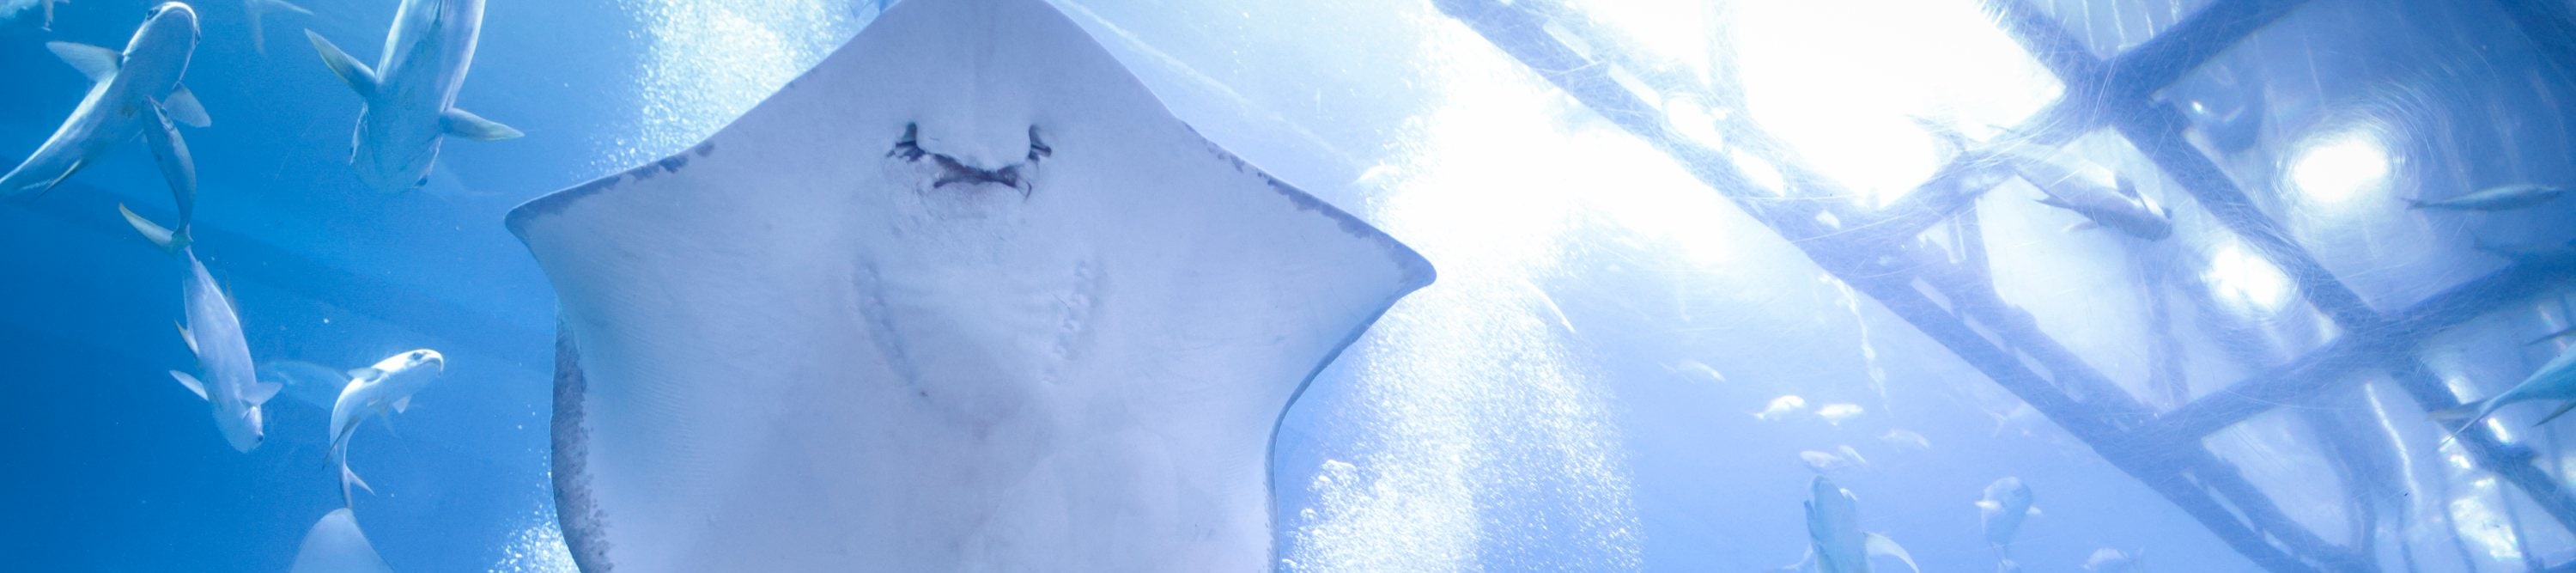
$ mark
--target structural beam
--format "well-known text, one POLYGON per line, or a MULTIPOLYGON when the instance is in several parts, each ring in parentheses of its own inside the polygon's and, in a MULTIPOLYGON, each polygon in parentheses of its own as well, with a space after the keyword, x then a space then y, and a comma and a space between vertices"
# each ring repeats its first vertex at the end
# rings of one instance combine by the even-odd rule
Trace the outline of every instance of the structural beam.
MULTIPOLYGON (((1917 287, 1916 270, 1948 266, 1916 255, 1914 240, 1899 244, 1860 240, 1866 237, 1801 214, 1793 205, 1815 201, 1781 201, 1760 193, 1717 149, 1679 136, 1662 115, 1612 76, 1617 64, 1593 60, 1551 36, 1545 21, 1522 6, 1484 0, 1440 0, 1438 6, 1606 119, 1664 151, 1701 181, 1738 204, 1826 269, 1875 300, 2082 440, 2114 464, 2142 480, 2252 560, 2273 571, 2372 570, 2371 563, 2329 545, 2288 520, 2229 466, 2194 443, 2141 443, 2127 429, 2151 416, 2142 405, 2036 328, 2029 318, 1992 297, 1991 285, 1938 287, 1962 312, 1954 313, 1917 287), (1989 339, 1961 317, 1964 313, 1987 327, 2001 342, 1989 339), (2022 358, 2043 364, 2049 375, 2033 370, 2022 358), (2083 401, 2068 394, 2069 388, 2083 392, 2083 401), (2213 492, 2228 494, 2228 503, 2221 503, 2213 492)), ((1791 195, 1831 196, 1845 193, 1826 191, 1791 195)))

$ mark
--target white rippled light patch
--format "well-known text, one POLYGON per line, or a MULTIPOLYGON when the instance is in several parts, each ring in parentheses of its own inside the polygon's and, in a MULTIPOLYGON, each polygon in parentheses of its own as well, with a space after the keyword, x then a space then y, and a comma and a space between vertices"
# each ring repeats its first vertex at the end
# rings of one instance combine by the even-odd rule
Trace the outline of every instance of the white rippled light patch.
MULTIPOLYGON (((1283 571, 1619 571, 1639 568, 1641 543, 1624 452, 1605 395, 1567 345, 1571 331, 1542 285, 1582 236, 1585 220, 1615 220, 1622 231, 1651 235, 1704 232, 1705 221, 1724 207, 1716 198, 1642 143, 1598 119, 1560 121, 1575 112, 1547 86, 1482 45, 1484 40, 1458 29, 1435 40, 1450 52, 1431 54, 1422 69, 1426 85, 1457 95, 1409 124, 1402 148, 1361 182, 1384 192, 1359 210, 1439 265, 1439 281, 1399 303, 1344 360, 1355 361, 1355 393, 1333 417, 1359 425, 1353 444, 1337 446, 1320 468, 1283 468, 1278 484, 1308 489, 1309 506, 1293 510, 1283 571)), ((1723 252, 1693 258, 1723 259, 1723 252)))
POLYGON ((1938 122, 1974 135, 2016 125, 2057 97, 2062 85, 1995 25, 1974 0, 1731 1, 1726 12, 1733 44, 1719 47, 1734 52, 1751 118, 1793 148, 1806 162, 1872 203, 1885 205, 1935 173, 1949 145, 1921 129, 1921 121, 1938 122))
POLYGON ((629 139, 613 142, 614 148, 597 169, 620 169, 655 159, 704 139, 819 61, 863 27, 878 12, 876 0, 626 0, 627 11, 638 18, 649 49, 638 75, 638 126, 629 139))
POLYGON ((528 521, 507 539, 502 559, 490 569, 491 573, 574 573, 577 568, 561 535, 554 512, 549 507, 531 512, 528 521))

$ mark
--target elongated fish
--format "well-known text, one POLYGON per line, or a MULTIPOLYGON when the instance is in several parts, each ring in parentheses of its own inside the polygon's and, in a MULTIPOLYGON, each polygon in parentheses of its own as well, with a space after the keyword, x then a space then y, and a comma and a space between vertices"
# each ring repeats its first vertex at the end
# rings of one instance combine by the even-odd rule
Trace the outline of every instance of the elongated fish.
POLYGON ((2439 200, 2428 201, 2417 199, 2407 199, 2410 209, 2454 210, 2462 211, 2499 211, 2523 209, 2546 203, 2566 194, 2566 189, 2556 186, 2524 183, 2497 186, 2439 200))
POLYGON ((180 84, 199 38, 197 16, 187 4, 169 1, 150 10, 122 53, 103 47, 65 42, 47 43, 48 48, 95 83, 91 90, 51 136, 21 164, 0 178, 0 197, 23 196, 52 189, 116 146, 144 134, 171 188, 180 214, 176 233, 152 239, 172 251, 186 246, 195 190, 193 167, 183 140, 171 122, 202 128, 212 123, 196 96, 180 84))
POLYGON ((179 328, 180 335, 199 360, 199 375, 173 370, 170 375, 209 404, 217 428, 235 450, 246 453, 265 440, 261 405, 277 394, 281 385, 258 381, 237 314, 231 300, 219 288, 207 270, 189 248, 180 252, 188 264, 189 274, 182 286, 186 323, 179 328))
POLYGON ((480 141, 512 139, 523 133, 453 106, 476 50, 484 3, 480 0, 402 0, 377 65, 370 68, 309 29, 306 33, 328 67, 362 98, 364 105, 353 136, 351 161, 360 179, 375 189, 404 192, 425 185, 445 137, 452 135, 480 141))
POLYGON ((2576 408, 2576 346, 2571 346, 2516 385, 2503 393, 2480 402, 2475 402, 2444 409, 2432 414, 2436 420, 2466 419, 2444 442, 2447 442, 2504 406, 2519 402, 2533 400, 2569 400, 2533 425, 2544 424, 2576 408))
POLYGON ((2034 158, 2020 158, 2013 163, 2016 173, 2048 195, 2039 203, 2074 212, 2086 218, 2088 223, 2076 227, 2100 226, 2145 240, 2161 240, 2173 234, 2169 213, 2147 202, 2136 190, 2133 183, 2124 176, 2115 177, 2113 186, 2106 187, 2050 161, 2034 158))
POLYGON ((1809 563, 1820 573, 1868 573, 1872 570, 1868 559, 1872 556, 1893 557, 1905 563, 1909 569, 1919 573, 1920 569, 1904 548, 1882 534, 1865 532, 1860 528, 1856 497, 1824 477, 1817 477, 1811 483, 1811 499, 1805 504, 1807 525, 1811 542, 1809 563))
POLYGON ((370 366, 350 370, 347 374, 349 381, 334 401, 331 412, 331 437, 328 460, 339 468, 345 505, 351 502, 351 485, 371 490, 347 465, 348 441, 362 421, 371 416, 381 416, 389 410, 397 414, 406 411, 413 395, 428 385, 444 367, 444 357, 434 350, 420 349, 389 356, 370 366))

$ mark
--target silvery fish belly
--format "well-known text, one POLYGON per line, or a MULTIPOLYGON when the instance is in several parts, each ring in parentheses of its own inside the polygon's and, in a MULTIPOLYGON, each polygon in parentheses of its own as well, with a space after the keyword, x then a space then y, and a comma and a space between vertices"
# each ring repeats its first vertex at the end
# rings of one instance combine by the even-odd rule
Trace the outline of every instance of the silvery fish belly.
POLYGON ((1272 566, 1267 448, 1282 412, 1308 381, 1396 300, 1433 280, 1429 264, 1372 227, 1252 168, 1183 125, 1083 31, 1041 0, 918 0, 899 4, 849 44, 705 142, 661 161, 531 201, 508 217, 554 286, 561 308, 554 418, 556 496, 567 543, 584 571, 1253 571, 1272 566))

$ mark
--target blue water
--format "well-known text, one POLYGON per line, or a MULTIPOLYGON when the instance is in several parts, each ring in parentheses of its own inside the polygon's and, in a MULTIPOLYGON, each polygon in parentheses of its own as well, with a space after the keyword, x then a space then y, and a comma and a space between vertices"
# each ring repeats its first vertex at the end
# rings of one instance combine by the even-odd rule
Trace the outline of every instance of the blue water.
MULTIPOLYGON (((1280 554, 1302 570, 1762 570, 1800 559, 1809 470, 1798 453, 1853 447, 1869 464, 1832 475, 1859 498, 1865 526, 1903 543, 1928 572, 1994 570, 1972 501, 1996 477, 2021 477, 2041 506, 2011 550, 2027 571, 2073 571, 2098 549, 2145 550, 2148 571, 2261 571, 2184 511, 2020 403, 1942 345, 1831 275, 1698 180, 1427 2, 1095 1, 1056 1, 1200 132, 1254 164, 1388 230, 1440 266, 1441 283, 1407 299, 1317 380, 1284 420, 1273 464, 1280 554), (1787 394, 1807 401, 1806 411, 1770 419, 1750 415, 1787 394), (1825 404, 1859 405, 1858 416, 1830 422, 1812 411, 1825 404), (1881 439, 1895 429, 1922 435, 1924 450, 1881 439)), ((421 346, 447 355, 446 373, 389 425, 368 423, 353 442, 352 464, 375 487, 354 508, 378 551, 398 571, 569 571, 553 532, 547 439, 554 304, 544 276, 499 221, 517 203, 686 147, 863 27, 880 7, 875 1, 559 0, 493 3, 459 106, 527 132, 510 142, 448 141, 429 187, 396 195, 364 188, 346 165, 359 103, 299 37, 307 27, 372 63, 395 3, 308 0, 314 15, 271 15, 264 55, 248 44, 239 2, 201 2, 204 35, 186 79, 216 123, 185 131, 200 177, 196 251, 235 297, 254 357, 353 367, 421 346)), ((44 195, 0 201, 0 571, 284 571, 312 521, 340 505, 321 409, 282 399, 269 408, 268 442, 246 455, 226 448, 201 402, 163 373, 195 366, 175 332, 183 264, 136 238, 113 211, 118 203, 168 221, 168 191, 138 140, 44 195)), ((2425 214, 2400 202, 2513 182, 2576 183, 2567 102, 2576 79, 2491 2, 2312 1, 2159 93, 2177 106, 2252 106, 2263 120, 2233 152, 2195 115, 2195 140, 2274 219, 2376 310, 2389 313, 2503 265, 2471 244, 2550 244, 2570 239, 2576 200, 2500 215, 2425 214)), ((1971 2, 1849 3, 1809 9, 1774 3, 1574 2, 1698 71, 1740 69, 1757 118, 1842 186, 1893 198, 1944 159, 1924 135, 1873 131, 1925 109, 2011 125, 2061 93, 1971 2), (1799 116, 1796 106, 1892 106, 1799 116)), ((2401 538, 2423 571, 2509 571, 2576 558, 2576 538, 2512 487, 2445 450, 2418 405, 2375 374, 2205 439, 2308 529, 2348 545, 2346 490, 2385 486, 2412 521, 2373 533, 2382 570, 2399 571, 2401 538), (2340 476, 2301 411, 2363 425, 2399 463, 2359 480, 2340 476)), ((2339 333, 2133 148, 2107 129, 2067 145, 2065 154, 2142 178, 2141 190, 2178 213, 2172 276, 2193 277, 2217 305, 2180 319, 2190 397, 2200 399, 2330 341, 2339 333)), ((2060 230, 2075 220, 2015 182, 1980 202, 2000 295, 2135 396, 2152 394, 2142 286, 2118 240, 2060 230)), ((24 157, 76 106, 88 83, 42 46, 54 40, 122 47, 146 2, 83 0, 60 7, 53 31, 0 30, 0 163, 24 157)), ((2428 335, 2418 353, 2462 400, 2498 394, 2559 349, 2522 343, 2570 320, 2561 294, 2512 301, 2463 326, 2428 335)), ((2098 56, 2135 49, 2212 1, 2033 1, 2098 56)), ((2502 425, 2562 488, 2558 426, 2527 429, 2546 409, 2522 405, 2502 425)))

